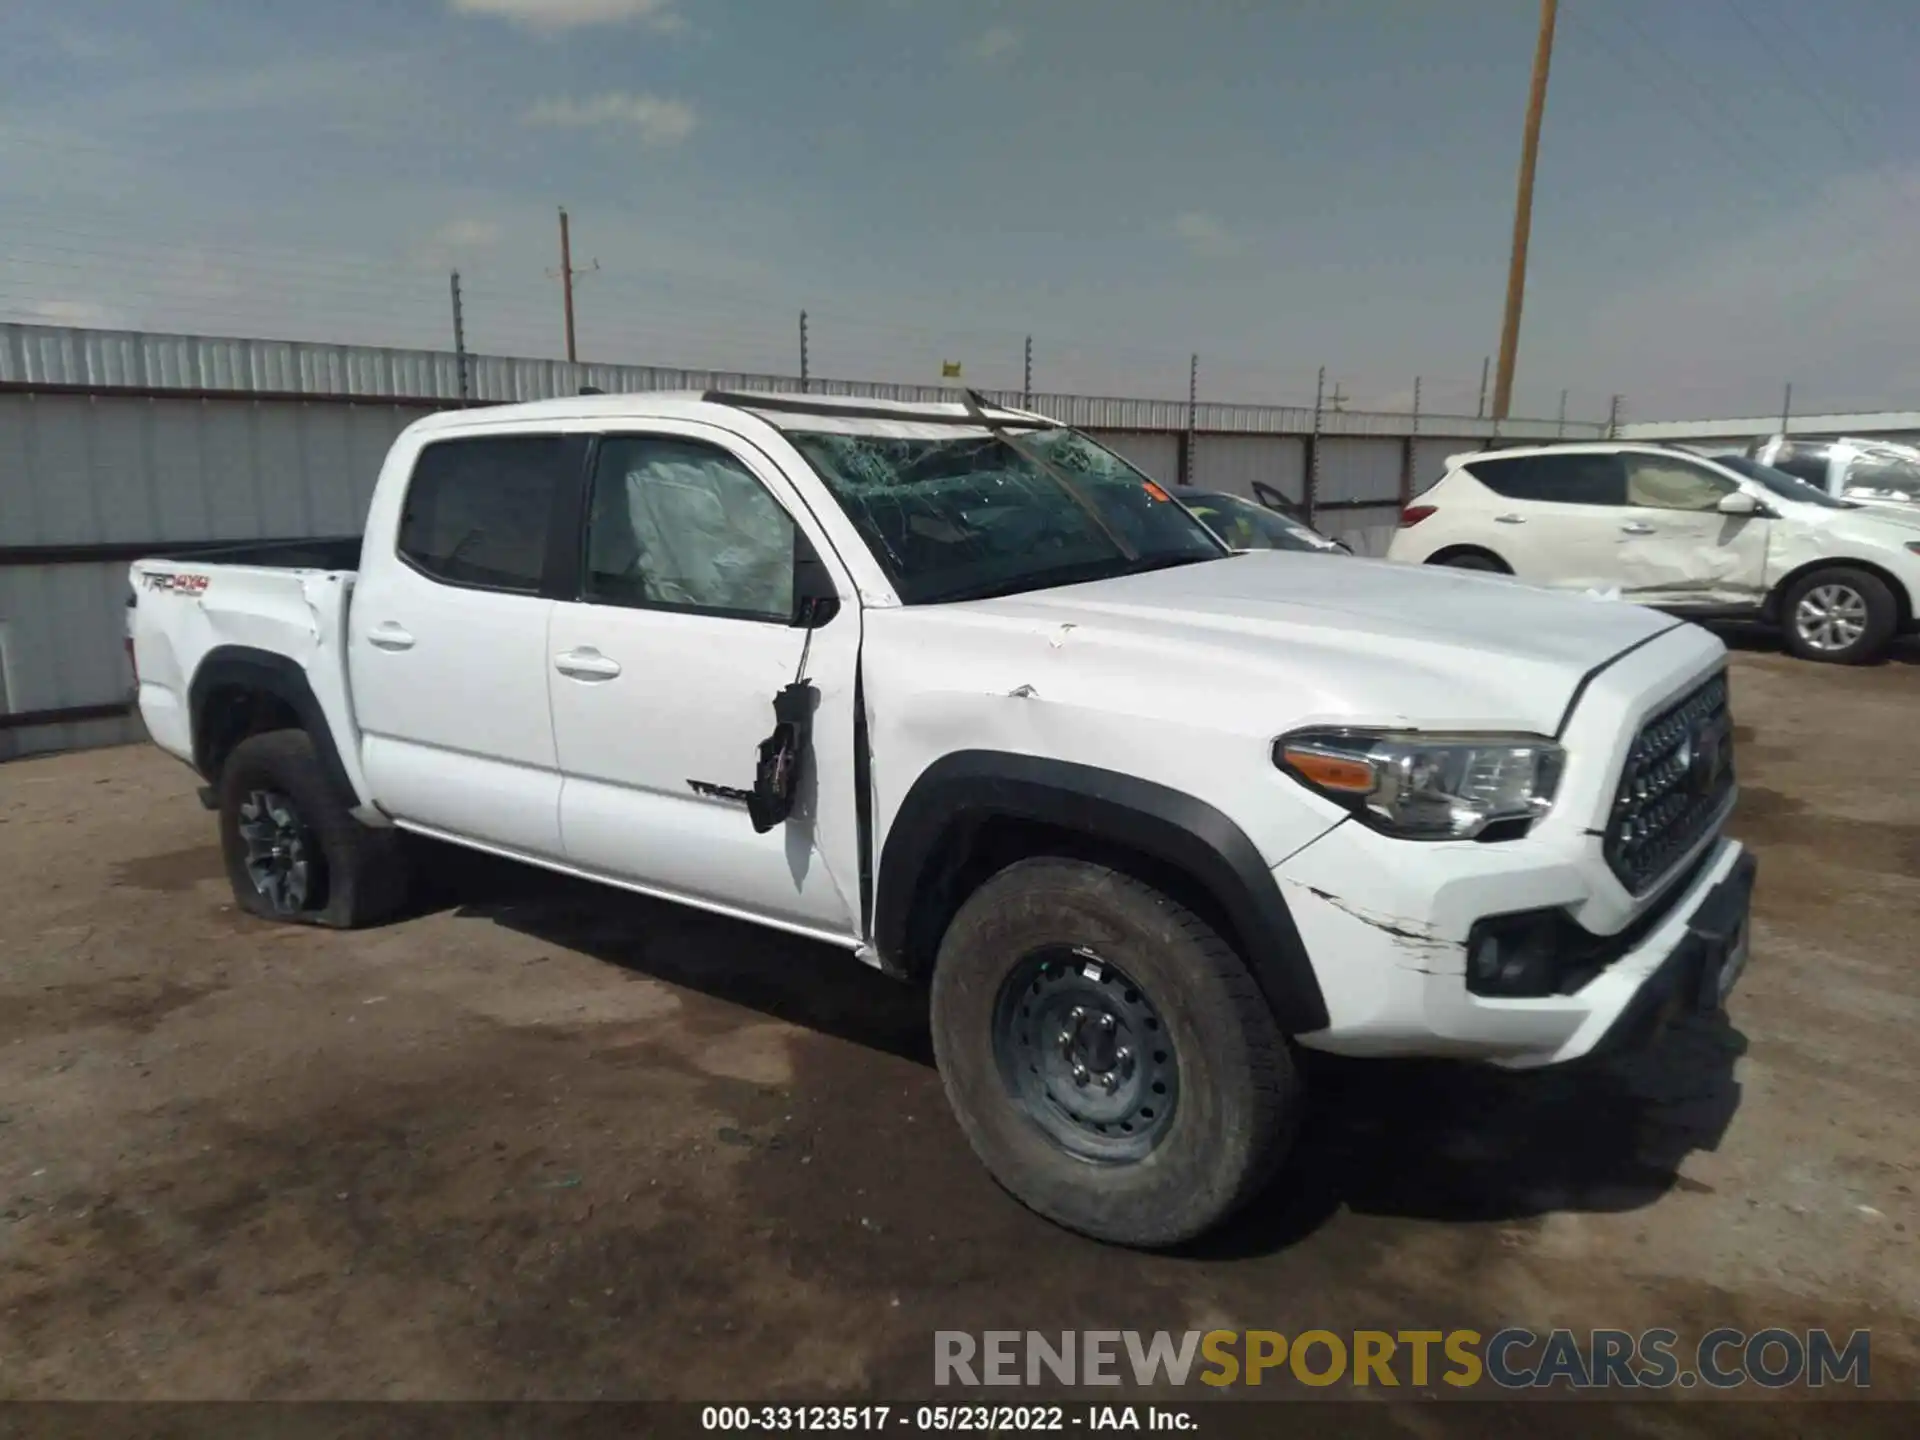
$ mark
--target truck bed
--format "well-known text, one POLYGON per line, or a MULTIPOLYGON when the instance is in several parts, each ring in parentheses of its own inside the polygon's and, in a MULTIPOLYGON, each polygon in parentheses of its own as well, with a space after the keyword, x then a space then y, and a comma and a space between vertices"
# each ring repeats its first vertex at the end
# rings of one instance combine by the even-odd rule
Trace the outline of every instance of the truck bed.
POLYGON ((128 635, 138 683, 139 711, 152 738, 161 748, 191 764, 195 761, 191 690, 219 682, 238 665, 257 678, 262 671, 301 672, 352 781, 359 786, 358 737, 349 691, 346 652, 348 614, 361 551, 359 536, 224 547, 134 561, 129 570, 128 635))
POLYGON ((202 546, 192 544, 156 553, 151 559, 161 562, 200 566, 240 566, 281 569, 310 569, 326 571, 356 571, 359 567, 364 539, 358 535, 293 540, 279 540, 237 545, 202 546))

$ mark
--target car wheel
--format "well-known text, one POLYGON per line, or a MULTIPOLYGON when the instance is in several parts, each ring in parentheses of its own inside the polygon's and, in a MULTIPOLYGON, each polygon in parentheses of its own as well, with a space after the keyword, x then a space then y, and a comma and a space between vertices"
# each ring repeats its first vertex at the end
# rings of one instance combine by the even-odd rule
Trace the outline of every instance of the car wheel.
POLYGON ((1202 1234, 1250 1200, 1282 1159, 1297 1126, 1301 1092, 1292 1055, 1265 999, 1238 955, 1200 917, 1142 882, 1104 866, 1057 858, 1020 860, 987 881, 962 905, 942 940, 932 981, 932 1028, 936 1056, 948 1098, 974 1150, 997 1181, 1022 1203, 1059 1224, 1101 1240, 1141 1247, 1169 1246, 1202 1234))
POLYGON ((1488 573, 1506 574, 1511 572, 1500 560, 1488 553, 1477 551, 1456 551, 1445 553, 1432 559, 1427 563, 1441 566, 1488 573))
POLYGON ((1879 658, 1887 650, 1898 625, 1898 610, 1886 584, 1872 573, 1847 567, 1832 567, 1811 572, 1794 583, 1783 598, 1781 613, 1786 648, 1801 659, 1840 664, 1862 664, 1879 658))
POLYGON ((310 736, 301 730, 277 730, 248 737, 235 748, 220 771, 219 826, 224 859, 237 906, 259 918, 354 929, 390 918, 406 902, 407 868, 397 832, 364 826, 352 816, 323 771, 310 736))

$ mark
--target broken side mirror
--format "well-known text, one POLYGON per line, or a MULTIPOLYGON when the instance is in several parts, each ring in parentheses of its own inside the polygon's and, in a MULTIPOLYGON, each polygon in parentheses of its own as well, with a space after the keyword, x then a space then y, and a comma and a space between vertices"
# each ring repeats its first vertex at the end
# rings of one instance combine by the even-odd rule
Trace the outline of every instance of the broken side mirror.
POLYGON ((796 526, 794 544, 791 627, 812 631, 829 623, 839 611, 840 597, 832 575, 804 534, 796 526))
POLYGON ((796 530, 793 613, 790 624, 806 631, 795 677, 773 699, 775 723, 772 733, 758 746, 754 782, 748 801, 749 816, 756 833, 766 833, 790 818, 810 743, 811 721, 820 693, 805 676, 814 631, 832 620, 841 603, 831 575, 805 537, 796 530))

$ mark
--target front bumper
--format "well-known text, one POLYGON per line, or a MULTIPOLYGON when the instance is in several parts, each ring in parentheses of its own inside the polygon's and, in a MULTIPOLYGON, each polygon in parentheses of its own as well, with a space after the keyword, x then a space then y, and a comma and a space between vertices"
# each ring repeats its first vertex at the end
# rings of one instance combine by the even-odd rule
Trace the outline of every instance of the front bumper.
POLYGON ((1640 934, 1592 979, 1571 994, 1521 999, 1474 995, 1466 985, 1466 938, 1475 918, 1554 904, 1577 914, 1593 894, 1598 855, 1544 855, 1525 846, 1428 847, 1421 867, 1408 865, 1383 886, 1376 837, 1356 825, 1343 825, 1284 864, 1275 874, 1327 999, 1328 1028, 1298 1037, 1305 1046, 1358 1056, 1449 1056, 1482 1060, 1508 1068, 1537 1068, 1627 1047, 1685 1004, 1717 1008, 1744 960, 1755 860, 1738 843, 1716 835, 1645 903, 1640 934), (1355 898, 1354 876, 1373 876, 1363 901, 1355 898))
POLYGON ((1686 932, 1655 971, 1649 975, 1589 1051, 1589 1058, 1599 1058, 1641 1048, 1678 1016, 1689 1011, 1718 1012, 1745 967, 1751 942, 1750 907, 1758 860, 1749 852, 1741 851, 1732 868, 1689 916, 1686 932))

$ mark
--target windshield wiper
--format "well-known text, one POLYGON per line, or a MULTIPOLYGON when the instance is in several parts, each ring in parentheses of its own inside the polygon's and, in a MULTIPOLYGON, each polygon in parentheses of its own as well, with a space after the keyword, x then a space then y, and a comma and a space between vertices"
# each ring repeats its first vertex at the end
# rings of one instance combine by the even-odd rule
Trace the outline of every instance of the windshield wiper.
POLYGON ((1230 557, 1226 554, 1173 554, 1138 560, 1120 574, 1140 574, 1197 563, 1204 563, 1230 557))
POLYGON ((1072 477, 1013 435, 1005 426, 987 415, 983 399, 974 389, 963 390, 968 415, 1026 462, 1058 483, 1128 562, 1138 561, 1139 554, 1106 520, 1092 500, 1072 477))

